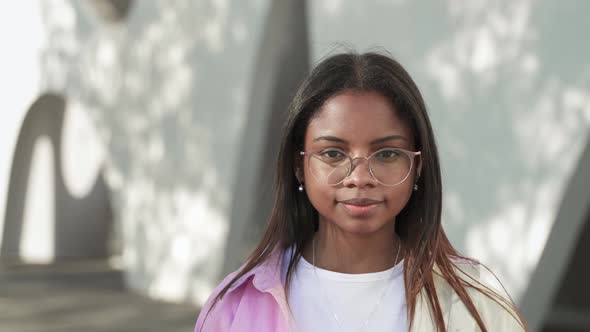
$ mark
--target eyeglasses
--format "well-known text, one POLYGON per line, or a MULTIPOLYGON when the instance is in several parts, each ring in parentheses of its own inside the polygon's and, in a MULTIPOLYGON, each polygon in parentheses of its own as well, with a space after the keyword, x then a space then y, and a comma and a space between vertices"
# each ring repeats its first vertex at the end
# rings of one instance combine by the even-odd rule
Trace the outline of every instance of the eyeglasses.
POLYGON ((330 149, 310 152, 301 151, 300 155, 308 157, 308 167, 311 174, 320 182, 326 182, 330 185, 338 185, 351 175, 352 171, 359 164, 357 163, 355 167, 355 161, 364 159, 367 160, 369 171, 372 177, 379 183, 386 186, 395 186, 400 184, 406 180, 410 174, 412 169, 415 157, 421 155, 421 151, 415 152, 397 148, 385 148, 375 152, 368 157, 358 157, 352 158, 349 154, 337 149, 330 149))

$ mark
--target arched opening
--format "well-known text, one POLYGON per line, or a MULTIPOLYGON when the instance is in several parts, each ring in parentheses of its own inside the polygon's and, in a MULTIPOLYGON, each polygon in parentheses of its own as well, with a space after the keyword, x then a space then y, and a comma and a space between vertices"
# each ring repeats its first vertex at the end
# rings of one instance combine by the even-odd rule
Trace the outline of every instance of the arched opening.
POLYGON ((36 243, 22 243, 31 240, 24 236, 26 229, 37 233, 33 238, 37 241, 49 241, 48 253, 36 253, 46 262, 62 259, 79 258, 104 258, 109 256, 108 243, 112 222, 112 214, 107 188, 101 172, 97 174, 91 187, 83 197, 75 197, 69 190, 64 180, 62 153, 64 122, 67 103, 63 96, 55 94, 43 94, 32 104, 25 117, 19 132, 12 162, 4 221, 4 228, 0 250, 0 257, 5 261, 34 261, 36 257, 26 257, 22 247, 35 247, 36 243), (47 163, 40 165, 31 165, 39 160, 34 156, 39 141, 46 143, 50 156, 43 160, 47 163), (34 170, 50 170, 42 174, 49 178, 51 185, 41 188, 35 187, 35 181, 31 181, 34 170), (36 214, 30 211, 33 207, 31 201, 42 202, 49 207, 46 214, 36 214), (51 234, 43 230, 47 227, 37 227, 38 219, 44 219, 43 224, 50 224, 51 234))

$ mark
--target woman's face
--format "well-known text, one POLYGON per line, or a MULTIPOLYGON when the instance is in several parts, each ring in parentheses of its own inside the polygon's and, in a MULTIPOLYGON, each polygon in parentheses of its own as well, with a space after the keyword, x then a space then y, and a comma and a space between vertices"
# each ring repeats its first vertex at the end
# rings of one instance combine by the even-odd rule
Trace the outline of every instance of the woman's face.
MULTIPOLYGON (((344 152, 353 157, 368 157, 375 152, 387 148, 397 148, 414 151, 413 134, 406 122, 399 117, 398 112, 383 95, 372 92, 344 92, 327 100, 309 124, 305 137, 305 152, 325 152, 334 150, 344 152)), ((299 171, 298 176, 303 183, 310 201, 319 213, 320 224, 325 223, 347 233, 368 234, 380 231, 391 231, 396 217, 407 203, 412 193, 417 167, 415 162, 410 174, 405 181, 396 186, 385 186, 371 176, 367 160, 357 159, 350 175, 337 185, 331 185, 310 168, 310 157, 306 156, 303 161, 303 175, 299 171)), ((328 152, 329 157, 339 152, 328 152)))

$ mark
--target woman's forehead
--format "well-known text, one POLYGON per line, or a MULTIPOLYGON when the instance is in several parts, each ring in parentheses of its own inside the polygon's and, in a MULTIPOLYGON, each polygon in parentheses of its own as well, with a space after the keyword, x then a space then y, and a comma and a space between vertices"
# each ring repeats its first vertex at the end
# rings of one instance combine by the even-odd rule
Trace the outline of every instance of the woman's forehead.
POLYGON ((310 143, 320 136, 335 136, 352 143, 370 142, 382 137, 394 135, 404 137, 410 142, 413 136, 409 126, 396 109, 385 97, 377 93, 371 92, 356 93, 348 92, 333 97, 327 100, 310 122, 306 134, 306 142, 310 143))

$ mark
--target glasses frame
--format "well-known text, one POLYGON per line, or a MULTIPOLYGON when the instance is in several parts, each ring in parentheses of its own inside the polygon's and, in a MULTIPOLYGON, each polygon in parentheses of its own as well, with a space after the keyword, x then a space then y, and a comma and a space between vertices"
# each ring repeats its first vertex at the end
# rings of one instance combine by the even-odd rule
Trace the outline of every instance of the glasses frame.
MULTIPOLYGON (((421 156, 421 151, 411 151, 399 148, 384 148, 376 151, 367 157, 358 156, 353 158, 348 153, 341 151, 340 152, 344 153, 349 160, 349 168, 347 174, 340 182, 333 184, 328 184, 332 186, 336 186, 340 184, 353 173, 352 172, 355 160, 360 159, 364 159, 367 161, 367 165, 370 174, 372 178, 380 184, 389 187, 394 187, 399 185, 406 181, 410 174, 414 166, 414 161, 416 156, 421 156), (393 185, 389 185, 379 181, 375 175, 371 166, 370 159, 378 153, 384 150, 388 150, 389 149, 398 150, 406 155, 410 160, 410 165, 409 170, 405 177, 398 183, 393 185)), ((312 151, 300 151, 300 155, 306 157, 311 158, 315 154, 326 149, 319 149, 312 151)), ((309 161, 308 162, 308 167, 311 167, 309 161)), ((319 159, 318 160, 325 162, 319 159)))

